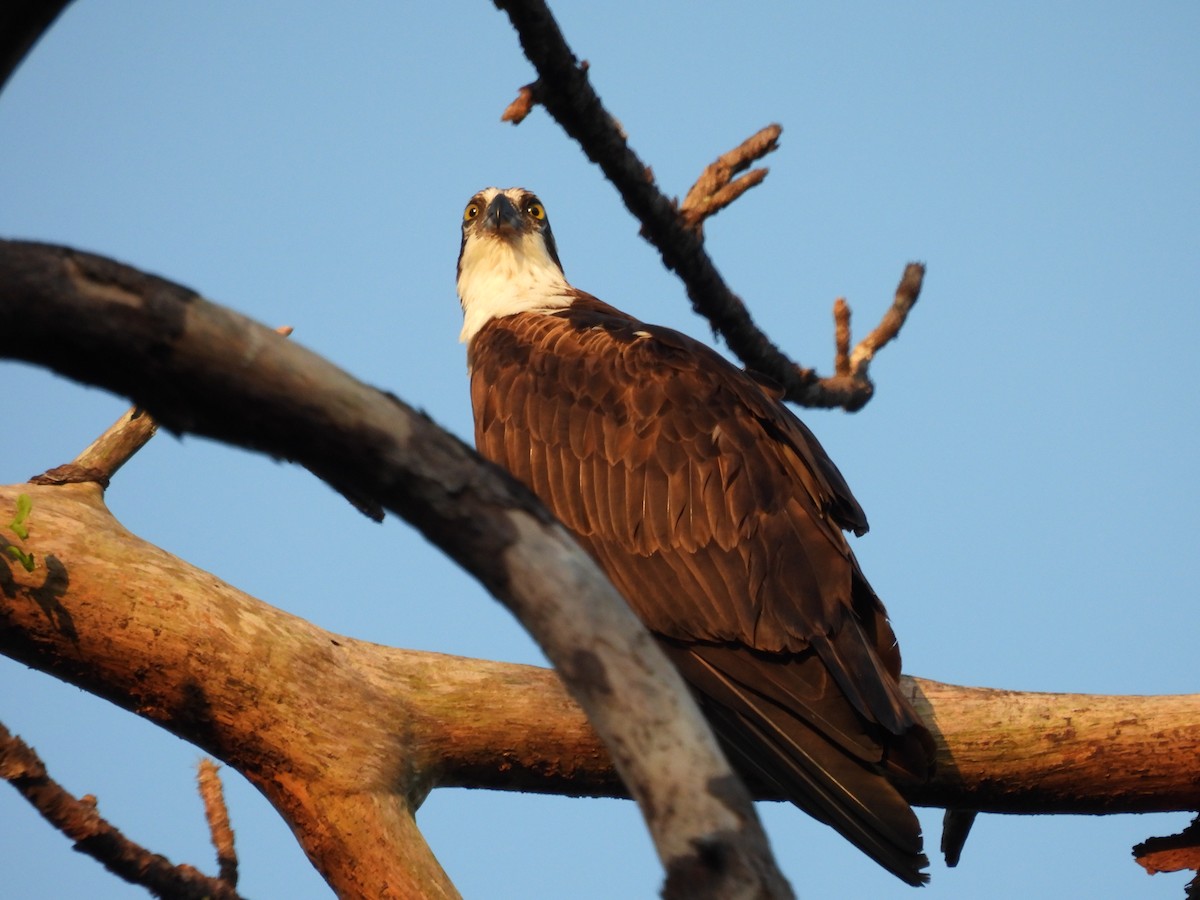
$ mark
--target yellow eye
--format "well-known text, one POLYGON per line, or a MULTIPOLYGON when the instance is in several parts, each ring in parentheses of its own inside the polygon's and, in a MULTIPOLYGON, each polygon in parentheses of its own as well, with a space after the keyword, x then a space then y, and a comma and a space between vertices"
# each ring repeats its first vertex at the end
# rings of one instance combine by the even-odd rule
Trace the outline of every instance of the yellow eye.
POLYGON ((473 202, 468 204, 463 214, 464 221, 469 221, 474 219, 480 214, 480 206, 476 203, 473 202))
POLYGON ((536 220, 541 221, 545 219, 546 215, 543 207, 537 203, 531 203, 526 208, 527 214, 536 220))

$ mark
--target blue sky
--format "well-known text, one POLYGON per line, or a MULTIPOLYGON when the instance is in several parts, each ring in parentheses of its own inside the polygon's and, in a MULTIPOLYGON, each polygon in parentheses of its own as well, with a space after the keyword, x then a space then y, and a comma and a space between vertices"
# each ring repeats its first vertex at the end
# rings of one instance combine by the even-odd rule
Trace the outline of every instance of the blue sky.
MULTIPOLYGON (((774 339, 806 364, 830 370, 833 298, 848 297, 859 336, 880 317, 908 260, 928 262, 926 288, 901 338, 875 361, 876 397, 861 413, 804 412, 869 513, 873 531, 854 546, 889 609, 911 673, 949 682, 1011 689, 1133 694, 1194 692, 1198 408, 1193 361, 1200 277, 1200 7, 1192 3, 812 4, 558 3, 555 13, 598 91, 666 192, 682 196, 706 162, 773 120, 785 128, 766 183, 708 224, 708 246, 719 268, 774 339)), ((0 235, 66 243, 155 271, 270 325, 292 324, 296 339, 370 382, 396 392, 469 441, 470 415, 453 277, 461 206, 480 186, 524 184, 545 200, 569 279, 647 320, 710 336, 600 174, 540 109, 516 129, 498 116, 532 72, 506 19, 489 4, 145 3, 88 0, 72 5, 0 95, 0 235)), ((161 435, 116 477, 107 499, 129 529, 256 596, 335 631, 387 644, 502 660, 539 663, 541 655, 507 613, 400 520, 373 526, 304 470, 208 442, 161 435), (345 552, 313 554, 332 538, 345 552)), ((427 800, 418 822, 466 897, 652 897, 662 875, 633 804, 444 790, 427 800)), ((102 813, 153 850, 212 870, 200 804, 190 783, 198 750, 73 688, 0 659, 0 719, 35 746, 68 789, 98 795, 102 813)), ((981 818, 955 871, 935 860, 925 897, 1179 897, 1185 878, 1144 875, 1128 856, 1133 842, 1182 828, 1187 815, 981 818)), ((15 482, 69 459, 125 408, 125 401, 28 367, 0 362, 0 411, 7 426, 0 482, 15 482)), ((145 897, 76 854, 11 792, 0 792, 0 865, 15 897, 145 897)), ((913 892, 788 805, 760 806, 779 859, 801 895, 888 898, 913 892)), ((265 801, 235 773, 225 772, 247 897, 323 898, 330 894, 265 801)), ((941 811, 923 810, 928 845, 937 848, 941 811)))

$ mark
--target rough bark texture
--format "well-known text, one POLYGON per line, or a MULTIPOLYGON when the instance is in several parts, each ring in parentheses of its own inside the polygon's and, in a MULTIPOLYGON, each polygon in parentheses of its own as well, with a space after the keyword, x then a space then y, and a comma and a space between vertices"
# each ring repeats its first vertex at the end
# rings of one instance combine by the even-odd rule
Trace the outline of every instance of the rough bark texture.
MULTIPOLYGON (((639 803, 666 868, 693 857, 695 841, 722 848, 710 858, 736 861, 713 875, 715 884, 743 885, 743 873, 752 873, 756 896, 789 896, 745 789, 710 789, 732 774, 680 678, 603 575, 569 535, 520 484, 396 398, 362 384, 313 353, 183 287, 106 259, 66 248, 0 241, 0 320, 21 325, 0 330, 0 354, 46 365, 59 372, 130 396, 166 427, 205 435, 303 463, 366 511, 381 515, 385 508, 405 518, 478 579, 527 626, 606 740, 624 782, 639 803)), ((185 720, 202 728, 191 738, 228 761, 229 737, 207 732, 215 705, 202 684, 189 681, 161 701, 161 723, 175 730, 185 720)), ((297 657, 286 681, 322 713, 330 693, 322 680, 340 654, 328 648, 316 658, 297 657)), ((378 859, 359 858, 342 871, 328 865, 329 850, 341 847, 336 835, 322 835, 317 815, 311 819, 329 880, 388 870, 386 849, 378 859)), ((273 751, 257 748, 264 738, 262 721, 246 731, 248 763, 262 771, 290 771, 273 751)), ((300 794, 276 794, 276 806, 304 802, 334 809, 343 803, 346 785, 326 794, 315 780, 300 794)), ((392 793, 381 793, 378 805, 356 812, 357 820, 408 828, 392 793)), ((80 664, 73 674, 118 704, 124 691, 80 664)), ((40 589, 50 598, 71 576, 43 553, 49 580, 40 589)), ((197 657, 185 640, 151 667, 157 678, 180 653, 190 666, 197 657)), ((356 883, 346 896, 379 896, 375 887, 356 883)), ((368 703, 344 708, 350 719, 378 709, 368 703)), ((55 604, 63 626, 74 628, 72 612, 55 604)), ((279 714, 261 703, 252 718, 279 714)), ((361 848, 369 855, 379 841, 361 848)))
MULTIPOLYGON (((290 820, 305 821, 312 813, 312 783, 357 794, 397 797, 415 806, 433 786, 465 786, 583 796, 627 796, 597 735, 552 671, 531 667, 389 648, 333 634, 238 591, 127 532, 108 512, 96 485, 0 486, 0 511, 12 508, 20 491, 34 498, 29 544, 46 566, 31 573, 0 566, 0 652, 102 696, 177 733, 246 773, 290 820)), ((1200 750, 1200 695, 1120 696, 1013 692, 904 679, 938 742, 938 773, 926 786, 905 785, 905 794, 918 804, 1010 813, 1080 813, 1178 811, 1200 808, 1194 761, 1200 750)))
MULTIPOLYGON (((603 172, 642 227, 641 234, 660 251, 664 265, 681 277, 696 312, 706 318, 747 368, 766 374, 781 386, 787 399, 804 406, 860 409, 874 394, 867 368, 875 352, 892 338, 919 294, 925 270, 921 263, 909 263, 901 278, 893 304, 883 320, 860 345, 850 367, 826 377, 789 359, 757 326, 742 300, 728 287, 706 250, 694 218, 659 190, 650 167, 636 155, 613 116, 605 108, 589 81, 586 64, 577 61, 544 0, 493 0, 507 14, 519 38, 523 52, 539 73, 538 81, 522 89, 521 108, 538 101, 603 172)), ((519 121, 518 114, 505 116, 519 121)))
POLYGON ((50 777, 38 755, 18 737, 11 734, 0 724, 0 776, 12 786, 52 825, 73 841, 73 849, 94 858, 119 877, 147 888, 153 895, 174 900, 241 900, 232 881, 208 877, 191 866, 172 864, 169 860, 138 845, 100 815, 94 797, 76 798, 50 777))
MULTIPOLYGON (((627 784, 641 800, 668 873, 668 895, 685 896, 698 881, 726 885, 730 896, 787 896, 788 889, 763 855, 756 816, 737 812, 740 789, 707 754, 712 741, 693 719, 670 739, 663 730, 689 703, 668 672, 655 674, 644 631, 624 634, 633 654, 620 663, 595 636, 628 612, 589 562, 523 490, 423 417, 275 334, 186 290, 104 259, 60 248, 0 241, 0 321, 21 326, 0 329, 0 351, 131 395, 165 424, 295 458, 358 499, 402 512, 509 604, 543 644, 613 749, 608 754, 552 675, 538 670, 393 650, 338 637, 240 593, 129 534, 108 514, 97 483, 33 484, 0 490, 0 510, 15 508, 20 491, 34 499, 24 548, 39 563, 31 574, 16 564, 0 566, 0 652, 89 690, 162 725, 244 772, 289 820, 314 863, 342 896, 452 896, 454 891, 415 829, 412 812, 433 785, 470 785, 576 794, 619 794, 627 784), (671 765, 685 753, 694 765, 671 765)), ((1123 698, 1011 693, 911 681, 914 700, 939 740, 939 774, 928 786, 905 786, 914 802, 1008 812, 1099 812, 1195 809, 1200 803, 1193 763, 1200 742, 1200 697, 1123 698)))

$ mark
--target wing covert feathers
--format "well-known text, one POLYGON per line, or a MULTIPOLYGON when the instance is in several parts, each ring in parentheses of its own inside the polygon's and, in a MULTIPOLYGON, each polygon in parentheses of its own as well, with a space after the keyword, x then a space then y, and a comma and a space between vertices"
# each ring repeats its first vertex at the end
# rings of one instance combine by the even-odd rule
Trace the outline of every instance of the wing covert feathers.
POLYGON ((575 534, 667 651, 697 695, 735 764, 773 786, 814 816, 826 822, 903 880, 916 885, 926 880, 918 821, 884 773, 921 780, 930 774, 932 739, 899 688, 900 657, 884 608, 859 569, 842 529, 863 533, 868 522, 839 471, 804 424, 749 376, 711 350, 679 333, 640 322, 581 292, 571 307, 551 314, 525 313, 492 320, 479 331, 468 348, 478 450, 527 484, 575 534))

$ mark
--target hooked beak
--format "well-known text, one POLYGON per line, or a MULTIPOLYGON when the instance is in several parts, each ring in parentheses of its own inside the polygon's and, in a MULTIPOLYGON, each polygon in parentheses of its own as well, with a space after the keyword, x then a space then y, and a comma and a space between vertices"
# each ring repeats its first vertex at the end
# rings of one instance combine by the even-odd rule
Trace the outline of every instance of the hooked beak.
POLYGON ((485 230, 502 234, 520 230, 523 225, 523 217, 515 205, 504 194, 498 194, 490 203, 487 208, 483 220, 482 225, 485 230))

